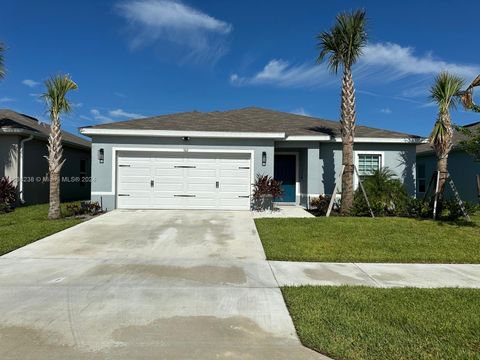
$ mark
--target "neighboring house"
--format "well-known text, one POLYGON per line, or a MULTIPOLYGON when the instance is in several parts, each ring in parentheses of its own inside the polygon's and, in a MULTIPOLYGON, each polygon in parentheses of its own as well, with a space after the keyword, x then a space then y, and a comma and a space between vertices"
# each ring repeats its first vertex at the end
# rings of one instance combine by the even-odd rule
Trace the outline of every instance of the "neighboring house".
MULTIPOLYGON (((15 181, 19 194, 19 203, 30 204, 49 202, 48 161, 43 157, 48 155, 47 145, 50 128, 49 124, 41 123, 35 118, 6 109, 0 109, 0 177, 7 176, 15 181)), ((90 184, 89 180, 91 166, 90 162, 91 152, 90 142, 63 130, 62 134, 63 142, 63 156, 66 160, 61 171, 62 180, 60 187, 62 201, 84 200, 90 198, 90 184)))
MULTIPOLYGON (((257 108, 246 108, 222 112, 188 112, 106 124, 82 128, 80 132, 92 138, 92 175, 96 180, 92 185, 92 200, 101 201, 105 208, 212 209, 234 209, 249 210, 251 201, 251 186, 257 173, 269 175, 283 182, 284 193, 281 203, 308 206, 309 199, 320 194, 331 194, 341 167, 342 148, 339 122, 325 120, 257 108)), ((368 175, 371 171, 380 167, 388 166, 403 180, 410 194, 415 195, 415 168, 416 144, 423 140, 417 136, 360 126, 356 126, 355 161, 362 175, 368 175)))
MULTIPOLYGON (((453 137, 453 147, 448 158, 448 170, 460 195, 461 199, 473 203, 479 203, 480 189, 480 162, 475 161, 474 157, 462 150, 460 146, 460 141, 467 139, 465 135, 455 130, 453 137)), ((417 145, 417 193, 419 197, 424 196, 427 190, 433 174, 437 169, 435 152, 429 144, 417 145)), ((480 122, 470 124, 463 126, 471 130, 475 130, 480 127, 480 122)), ((451 196, 452 195, 450 187, 447 185, 446 195, 451 196)), ((430 191, 434 191, 435 182, 431 186, 430 191)))

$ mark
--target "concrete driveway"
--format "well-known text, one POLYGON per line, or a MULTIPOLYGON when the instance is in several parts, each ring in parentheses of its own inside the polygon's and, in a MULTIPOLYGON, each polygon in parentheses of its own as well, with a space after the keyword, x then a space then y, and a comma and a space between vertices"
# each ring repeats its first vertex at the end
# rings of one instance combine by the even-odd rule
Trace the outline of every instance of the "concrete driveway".
POLYGON ((267 262, 250 213, 245 212, 169 211, 121 211, 117 210, 29 245, 0 258, 0 359, 149 359, 326 359, 320 355, 301 346, 276 281, 267 262))

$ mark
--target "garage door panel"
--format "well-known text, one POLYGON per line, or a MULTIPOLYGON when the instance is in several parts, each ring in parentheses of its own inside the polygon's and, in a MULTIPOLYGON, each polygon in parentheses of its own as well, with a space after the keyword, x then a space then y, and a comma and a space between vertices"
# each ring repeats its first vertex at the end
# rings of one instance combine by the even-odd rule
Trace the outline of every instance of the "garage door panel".
POLYGON ((118 163, 131 165, 128 167, 121 167, 118 171, 118 191, 128 193, 129 197, 118 197, 118 207, 135 208, 181 209, 222 209, 249 210, 250 204, 250 154, 188 153, 156 153, 148 152, 133 155, 122 153, 118 163), (154 180, 154 186, 150 185, 150 180, 154 180), (219 187, 215 186, 218 181, 219 187))
POLYGON ((220 172, 220 178, 249 178, 250 172, 248 169, 240 169, 236 168, 238 169, 221 169, 220 172))

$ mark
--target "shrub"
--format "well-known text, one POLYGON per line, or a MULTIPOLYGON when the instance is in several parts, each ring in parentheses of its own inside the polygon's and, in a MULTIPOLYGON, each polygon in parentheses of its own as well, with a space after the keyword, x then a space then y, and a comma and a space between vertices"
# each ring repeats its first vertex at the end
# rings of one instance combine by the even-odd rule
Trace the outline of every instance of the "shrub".
MULTIPOLYGON (((403 184, 388 167, 376 171, 370 176, 365 179, 362 183, 367 194, 372 210, 376 216, 399 216, 404 214, 408 206, 409 196, 403 184)), ((355 194, 354 205, 352 211, 352 215, 357 216, 370 216, 367 203, 359 186, 355 194)))
POLYGON ((282 196, 283 195, 283 191, 281 187, 281 182, 274 179, 270 176, 257 174, 255 180, 253 191, 253 205, 254 209, 261 210, 272 208, 273 204, 273 200, 282 196))
POLYGON ((70 204, 66 206, 67 211, 70 216, 92 215, 96 215, 102 212, 101 206, 100 206, 98 202, 94 202, 84 201, 86 202, 82 202, 79 204, 70 204))
POLYGON ((12 180, 7 177, 0 177, 0 213, 9 212, 13 210, 16 201, 17 193, 17 189, 12 180))
MULTIPOLYGON (((310 209, 316 214, 314 215, 321 216, 326 215, 331 199, 331 195, 320 195, 319 197, 315 197, 310 200, 310 209)), ((337 210, 334 202, 333 210, 337 210)))

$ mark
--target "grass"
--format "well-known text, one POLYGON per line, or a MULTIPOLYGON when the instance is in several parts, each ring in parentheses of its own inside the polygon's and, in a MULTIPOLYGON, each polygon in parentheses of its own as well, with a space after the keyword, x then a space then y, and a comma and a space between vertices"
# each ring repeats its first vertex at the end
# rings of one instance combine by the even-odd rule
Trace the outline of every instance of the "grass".
POLYGON ((305 261, 336 262, 386 262, 409 263, 480 263, 480 218, 477 214, 472 223, 435 222, 431 220, 420 220, 404 218, 360 218, 336 217, 324 218, 256 219, 255 222, 267 256, 268 260, 305 261))
MULTIPOLYGON (((82 222, 81 219, 64 218, 57 220, 47 220, 48 208, 48 204, 36 205, 21 207, 10 213, 4 214, 0 214, 0 255, 7 253, 21 247, 52 234, 82 222)), ((62 213, 65 213, 65 208, 67 204, 62 204, 62 213)))
POLYGON ((284 287, 282 291, 299 336, 304 345, 330 357, 343 360, 384 359, 395 360, 400 359, 480 359, 480 289, 421 289, 407 288, 385 289, 362 287, 284 287))

